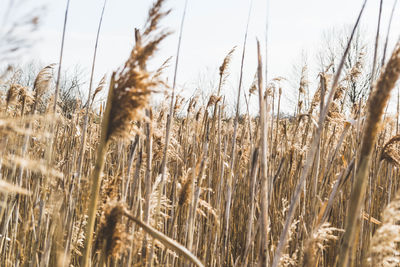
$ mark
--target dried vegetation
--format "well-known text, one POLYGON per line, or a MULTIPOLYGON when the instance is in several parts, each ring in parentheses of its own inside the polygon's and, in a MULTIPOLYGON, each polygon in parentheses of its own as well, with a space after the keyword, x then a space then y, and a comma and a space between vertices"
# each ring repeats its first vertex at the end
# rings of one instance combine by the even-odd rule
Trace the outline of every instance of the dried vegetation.
POLYGON ((85 105, 79 105, 70 115, 52 111, 54 64, 44 67, 38 74, 31 87, 15 82, 15 75, 21 75, 9 68, 0 75, 2 88, 0 102, 0 266, 89 266, 165 266, 254 266, 258 264, 282 266, 368 266, 400 266, 400 195, 399 191, 400 137, 398 130, 398 115, 383 117, 389 96, 400 74, 400 45, 396 47, 376 82, 369 85, 373 88, 368 101, 360 97, 359 103, 348 107, 348 84, 358 82, 363 71, 364 54, 360 53, 355 64, 343 76, 331 61, 318 76, 318 85, 309 104, 305 100, 310 85, 307 79, 307 65, 302 68, 295 116, 285 117, 280 112, 282 91, 281 76, 263 84, 262 57, 258 46, 258 72, 246 98, 247 106, 252 95, 257 95, 261 116, 242 115, 232 118, 225 105, 224 87, 235 48, 220 62, 218 87, 202 105, 196 97, 188 99, 174 95, 162 77, 168 61, 157 70, 149 70, 146 63, 156 55, 158 47, 170 33, 160 27, 162 19, 170 13, 163 8, 164 0, 157 0, 151 8, 144 28, 135 32, 136 42, 125 64, 108 79, 103 78, 85 105), (94 103, 95 97, 108 87, 108 101, 96 110, 94 103), (165 100, 157 107, 149 105, 151 95, 158 92, 166 92, 165 100), (86 136, 82 139, 82 129, 86 129, 86 136))

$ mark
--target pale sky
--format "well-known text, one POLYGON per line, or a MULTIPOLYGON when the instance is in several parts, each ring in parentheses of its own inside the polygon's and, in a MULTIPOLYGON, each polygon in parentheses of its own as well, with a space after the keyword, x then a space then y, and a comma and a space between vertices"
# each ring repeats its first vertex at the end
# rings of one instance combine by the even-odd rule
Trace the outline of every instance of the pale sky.
MULTIPOLYGON (((178 88, 192 91, 200 86, 204 88, 217 81, 218 68, 226 54, 234 46, 238 47, 231 67, 231 76, 224 90, 227 95, 235 95, 237 89, 243 38, 250 4, 250 0, 189 0, 182 44, 178 80, 178 88)), ((347 25, 353 25, 364 0, 304 0, 300 1, 290 0, 269 0, 269 79, 278 76, 290 77, 294 64, 299 63, 302 54, 307 53, 309 65, 316 63, 316 52, 322 49, 322 33, 331 28, 342 28, 347 25)), ((108 0, 101 32, 95 76, 96 82, 105 74, 117 69, 127 58, 134 42, 134 27, 142 28, 148 9, 153 1, 147 0, 108 0)), ((104 0, 71 0, 68 20, 64 56, 64 69, 78 64, 89 72, 93 54, 93 50, 100 13, 104 0)), ((58 62, 66 0, 46 0, 47 9, 40 28, 38 46, 23 60, 37 59, 46 64, 58 62)), ((251 84, 256 68, 256 37, 262 42, 263 48, 265 43, 267 4, 267 0, 253 0, 248 39, 243 88, 247 89, 251 84)), ((170 56, 175 56, 180 22, 185 0, 169 0, 166 5, 172 9, 171 15, 161 22, 167 28, 175 32, 164 43, 153 63, 155 67, 170 56)), ((366 32, 366 38, 373 43, 376 27, 380 0, 369 0, 361 22, 366 32)), ((384 0, 382 23, 381 45, 385 37, 389 18, 394 0, 384 0)), ((400 28, 399 11, 396 7, 392 26, 390 51, 398 37, 400 28)))

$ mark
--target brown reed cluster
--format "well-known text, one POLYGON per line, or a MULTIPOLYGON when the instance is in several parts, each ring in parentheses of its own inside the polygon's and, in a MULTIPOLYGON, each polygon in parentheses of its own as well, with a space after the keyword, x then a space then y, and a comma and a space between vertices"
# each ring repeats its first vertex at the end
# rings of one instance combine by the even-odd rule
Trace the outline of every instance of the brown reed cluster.
POLYGON ((126 252, 129 239, 129 235, 125 232, 125 228, 122 222, 123 217, 125 208, 122 203, 114 202, 109 202, 104 208, 100 223, 98 232, 95 243, 96 243, 96 250, 101 250, 101 253, 105 254, 107 258, 109 257, 118 258, 126 252))
POLYGON ((107 139, 114 137, 126 137, 130 134, 131 122, 134 120, 138 120, 144 117, 143 108, 148 107, 150 94, 160 85, 163 84, 161 80, 154 78, 151 73, 146 70, 146 63, 155 55, 153 54, 157 51, 159 44, 171 33, 160 29, 160 24, 161 19, 168 15, 171 11, 162 11, 164 0, 157 0, 149 11, 147 22, 141 34, 138 29, 136 32, 136 43, 130 55, 123 68, 117 72, 115 78, 112 98, 111 102, 110 121, 107 132, 107 139))

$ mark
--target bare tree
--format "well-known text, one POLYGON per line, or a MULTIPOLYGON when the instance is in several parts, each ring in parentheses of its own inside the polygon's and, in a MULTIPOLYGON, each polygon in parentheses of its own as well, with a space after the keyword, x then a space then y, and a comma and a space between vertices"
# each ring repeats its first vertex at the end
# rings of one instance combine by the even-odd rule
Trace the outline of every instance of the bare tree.
MULTIPOLYGON (((371 83, 371 75, 370 71, 372 62, 370 62, 368 55, 369 51, 371 50, 365 37, 364 31, 362 29, 358 29, 352 42, 344 62, 343 73, 339 85, 346 88, 346 94, 342 101, 345 101, 345 106, 350 107, 360 102, 360 100, 365 99, 371 83)), ((343 29, 331 29, 323 33, 323 48, 320 53, 317 54, 317 61, 321 72, 327 71, 332 74, 336 72, 337 65, 339 61, 339 56, 342 55, 350 37, 350 29, 346 27, 343 29)), ((378 73, 379 69, 375 71, 378 73)))

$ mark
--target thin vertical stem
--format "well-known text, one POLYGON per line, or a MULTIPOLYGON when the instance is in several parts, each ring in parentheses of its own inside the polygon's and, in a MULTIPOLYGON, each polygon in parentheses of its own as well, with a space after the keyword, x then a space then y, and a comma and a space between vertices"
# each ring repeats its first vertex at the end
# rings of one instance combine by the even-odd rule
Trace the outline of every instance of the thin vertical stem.
POLYGON ((234 128, 232 140, 232 144, 230 158, 230 172, 232 172, 228 175, 227 196, 227 201, 225 211, 226 209, 225 215, 226 219, 225 224, 225 250, 226 248, 225 254, 228 250, 228 234, 229 226, 230 208, 232 192, 232 179, 234 167, 235 158, 236 142, 237 131, 239 118, 240 104, 240 98, 242 85, 243 71, 247 40, 249 24, 251 15, 253 0, 251 0, 249 10, 246 28, 244 39, 242 54, 240 72, 239 85, 237 99, 236 110, 236 114, 234 122, 234 128))
MULTIPOLYGON (((380 5, 378 19, 377 29, 375 42, 374 51, 373 63, 372 68, 371 79, 371 83, 375 80, 375 76, 377 59, 378 49, 379 41, 379 37, 381 20, 382 8, 383 4, 383 0, 380 0, 380 5)), ((372 85, 371 88, 372 90, 372 85)))
POLYGON ((395 8, 397 4, 397 0, 395 0, 394 4, 393 5, 389 21, 386 37, 385 42, 383 53, 382 62, 381 61, 381 66, 384 66, 385 62, 386 55, 388 43, 389 36, 392 22, 393 16, 395 9, 395 8))
POLYGON ((67 24, 68 15, 70 0, 67 0, 67 4, 66 8, 65 13, 63 28, 62 39, 60 53, 59 61, 58 72, 57 76, 55 93, 54 98, 53 113, 56 113, 56 109, 57 105, 59 90, 59 84, 60 80, 62 63, 64 47, 65 39, 66 26, 67 24))
POLYGON ((259 41, 257 39, 258 65, 258 87, 259 95, 260 117, 260 144, 261 158, 260 169, 261 187, 260 191, 261 209, 261 244, 260 259, 259 266, 267 266, 269 261, 268 254, 268 230, 269 220, 268 216, 269 202, 269 184, 268 177, 267 154, 267 140, 268 138, 266 102, 264 99, 263 91, 262 62, 260 47, 259 41))
MULTIPOLYGON (((174 113, 174 104, 176 84, 178 69, 179 63, 179 59, 181 44, 183 33, 183 29, 187 8, 188 0, 186 0, 184 10, 182 17, 180 28, 180 32, 179 37, 177 50, 175 66, 173 82, 172 93, 171 98, 169 115, 167 119, 166 129, 165 144, 163 153, 163 157, 161 171, 161 186, 160 195, 163 190, 165 178, 166 169, 166 165, 168 158, 168 152, 167 154, 168 149, 170 136, 170 132, 172 125, 173 120, 172 120, 174 113)), ((158 200, 157 210, 157 214, 159 214, 159 205, 161 194, 158 200)))
POLYGON ((94 50, 93 60, 92 63, 90 80, 89 85, 88 100, 86 104, 86 110, 82 132, 81 142, 81 146, 80 148, 78 161, 77 172, 78 184, 79 184, 81 177, 82 165, 86 143, 87 129, 88 128, 89 112, 91 107, 90 102, 91 97, 92 93, 93 78, 95 69, 95 67, 97 52, 99 38, 102 22, 106 5, 107 0, 104 0, 104 2, 102 10, 98 27, 95 45, 94 50))
MULTIPOLYGON (((177 49, 175 65, 174 73, 172 90, 170 106, 169 115, 167 118, 166 129, 165 142, 161 167, 161 180, 160 189, 158 195, 156 210, 156 220, 160 219, 159 218, 161 206, 161 197, 164 190, 165 184, 166 166, 168 159, 168 151, 170 136, 171 128, 173 123, 174 109, 174 104, 176 85, 178 71, 179 63, 179 59, 182 40, 184 24, 188 5, 188 0, 186 0, 180 26, 180 30, 177 49)), ((152 262, 152 253, 150 256, 149 262, 152 262)))
POLYGON ((108 134, 108 130, 107 132, 110 116, 112 99, 114 87, 114 78, 115 74, 113 74, 110 84, 108 96, 106 109, 104 115, 102 123, 101 136, 99 141, 99 145, 97 149, 97 155, 95 167, 92 174, 91 179, 91 189, 90 202, 88 210, 88 222, 86 228, 86 236, 83 257, 82 262, 82 266, 85 267, 90 266, 89 262, 90 262, 92 244, 94 228, 95 221, 100 188, 101 182, 101 176, 104 166, 105 159, 109 141, 107 136, 108 134))

